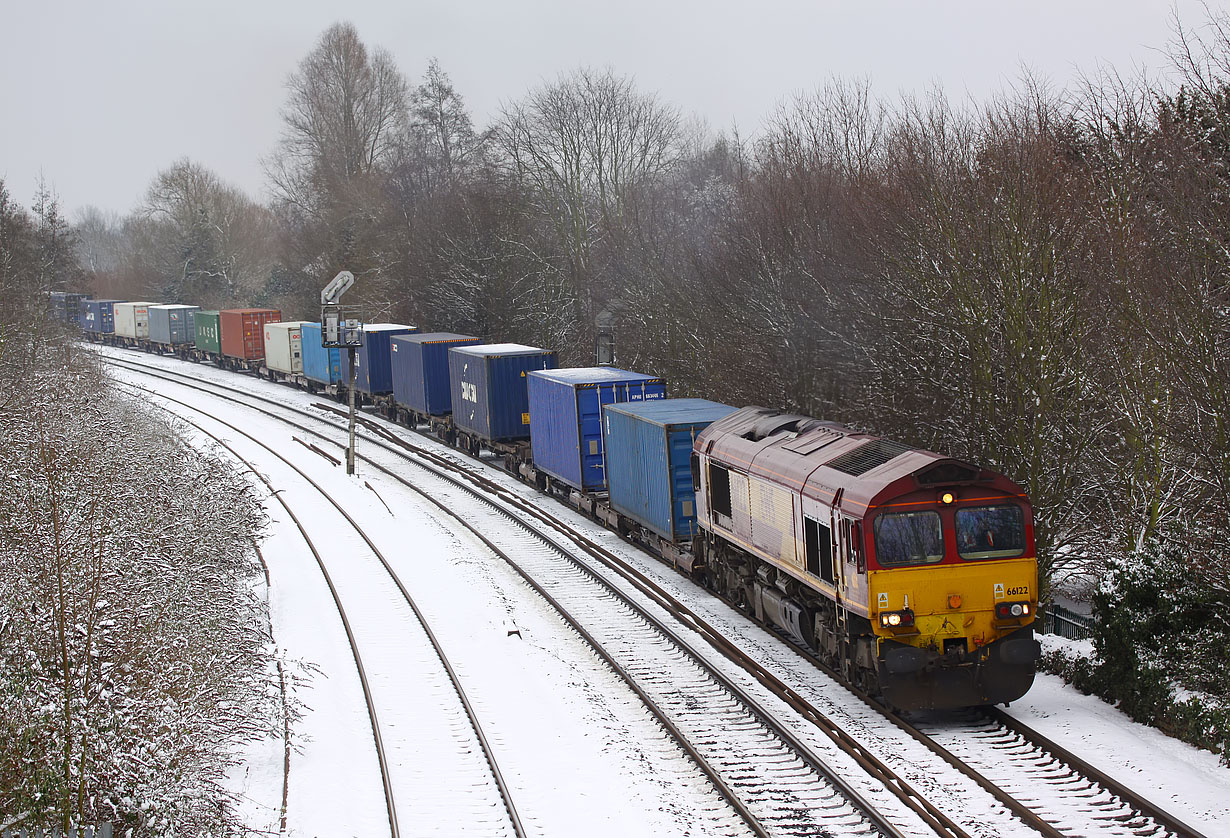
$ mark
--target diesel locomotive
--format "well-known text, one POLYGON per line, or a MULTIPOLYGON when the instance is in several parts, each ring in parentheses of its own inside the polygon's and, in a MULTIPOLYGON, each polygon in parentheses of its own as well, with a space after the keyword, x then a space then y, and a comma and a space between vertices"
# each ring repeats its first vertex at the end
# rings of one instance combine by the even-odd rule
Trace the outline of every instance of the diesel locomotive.
POLYGON ((695 441, 693 467, 700 535, 692 549, 703 558, 706 583, 815 651, 848 679, 900 709, 938 709, 1011 702, 1030 688, 1041 649, 1033 636, 1038 590, 1031 507, 1021 487, 998 473, 831 423, 749 406, 711 424, 695 441))

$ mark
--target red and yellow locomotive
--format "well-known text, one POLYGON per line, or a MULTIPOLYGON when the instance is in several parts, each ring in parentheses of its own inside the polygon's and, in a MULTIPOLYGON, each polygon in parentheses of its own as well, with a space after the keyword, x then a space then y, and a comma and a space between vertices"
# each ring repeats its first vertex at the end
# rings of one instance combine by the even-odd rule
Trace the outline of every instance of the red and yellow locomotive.
POLYGON ((699 534, 694 547, 704 559, 709 584, 813 649, 849 679, 901 709, 946 708, 1013 701, 1031 686, 1040 649, 1033 635, 1038 592, 1031 508, 1022 489, 1003 475, 826 422, 749 406, 713 423, 699 435, 693 448, 699 534))

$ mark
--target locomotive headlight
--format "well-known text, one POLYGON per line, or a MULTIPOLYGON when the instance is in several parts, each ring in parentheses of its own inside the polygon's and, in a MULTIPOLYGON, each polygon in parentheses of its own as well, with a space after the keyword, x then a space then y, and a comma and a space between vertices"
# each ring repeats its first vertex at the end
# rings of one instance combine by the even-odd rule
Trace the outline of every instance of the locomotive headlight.
POLYGON ((912 610, 907 609, 902 611, 884 612, 880 614, 880 623, 883 628, 895 629, 912 627, 914 624, 914 614, 912 610))
POLYGON ((949 505, 955 502, 955 495, 951 492, 944 492, 941 496, 940 500, 942 504, 949 505))

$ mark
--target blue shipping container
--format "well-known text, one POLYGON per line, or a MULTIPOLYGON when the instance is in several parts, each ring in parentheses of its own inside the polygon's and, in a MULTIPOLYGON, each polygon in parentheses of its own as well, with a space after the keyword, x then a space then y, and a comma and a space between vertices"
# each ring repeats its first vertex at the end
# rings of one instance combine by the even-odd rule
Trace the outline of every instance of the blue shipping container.
POLYGON ((301 347, 304 377, 322 384, 335 384, 341 381, 341 372, 340 349, 322 347, 321 323, 305 322, 301 327, 301 347))
POLYGON ((533 458, 536 467, 574 487, 585 491, 605 489, 606 483, 603 450, 602 407, 608 404, 666 399, 666 385, 661 378, 609 367, 588 367, 529 372, 527 390, 533 458))
POLYGON ((480 344, 474 346, 456 347, 449 349, 450 388, 452 392, 453 420, 455 427, 487 441, 504 441, 528 438, 531 434, 526 385, 526 377, 529 371, 556 368, 556 356, 553 351, 516 344, 480 344))
POLYGON ((690 463, 694 440, 709 424, 734 412, 735 407, 702 399, 668 399, 658 401, 609 405, 603 411, 607 474, 611 507, 668 540, 682 542, 691 540, 696 534, 695 497, 690 463))
POLYGON ((149 331, 150 342, 162 344, 193 344, 195 340, 195 312, 200 310, 198 306, 182 305, 152 305, 148 307, 149 331))
MULTIPOLYGON (((393 389, 390 358, 391 352, 390 339, 395 336, 416 333, 417 327, 397 324, 363 324, 363 345, 355 352, 355 390, 371 395, 392 393, 393 389)), ((340 353, 341 369, 341 383, 348 386, 350 373, 349 364, 349 350, 340 353)))
POLYGON ((435 332, 396 337, 391 340, 391 364, 394 398, 396 403, 422 414, 433 416, 443 416, 452 413, 452 400, 449 376, 448 351, 453 346, 478 345, 481 341, 477 337, 448 333, 435 332))
POLYGON ((103 334, 109 334, 114 332, 114 304, 123 300, 90 300, 83 301, 84 310, 82 317, 82 327, 87 331, 103 334))

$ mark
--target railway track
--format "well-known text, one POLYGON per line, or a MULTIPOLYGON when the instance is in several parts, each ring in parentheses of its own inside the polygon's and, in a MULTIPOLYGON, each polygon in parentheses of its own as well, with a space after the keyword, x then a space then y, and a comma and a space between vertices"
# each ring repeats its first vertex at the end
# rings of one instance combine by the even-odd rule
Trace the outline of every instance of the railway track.
MULTIPOLYGON (((412 612, 443 669, 468 721, 508 818, 507 823, 497 825, 486 834, 526 838, 528 834, 477 713, 452 663, 422 612, 382 552, 364 530, 325 488, 277 451, 235 425, 205 413, 201 409, 160 393, 138 388, 144 392, 202 414, 233 432, 242 435, 277 458, 309 485, 344 519, 380 563, 412 612)), ((390 759, 370 678, 353 624, 325 557, 316 546, 303 522, 280 491, 276 491, 270 480, 233 446, 201 425, 179 413, 173 415, 210 438, 253 472, 277 499, 297 528, 320 570, 342 622, 359 677, 369 718, 380 772, 391 835, 395 838, 403 834, 399 820, 390 759)), ((471 829, 483 820, 480 813, 484 806, 473 806, 471 829)), ((448 728, 447 719, 441 719, 441 727, 448 728)))
MULTIPOLYGON (((971 724, 966 747, 950 742, 951 750, 917 727, 909 735, 981 787, 1034 831, 1047 836, 1098 835, 1197 836, 1201 834, 1078 759, 1058 760, 1065 767, 1056 774, 1055 749, 1023 729, 1008 735, 971 724), (1049 791, 1040 797, 1037 792, 1040 783, 1049 791), (1056 797, 1067 802, 1055 807, 1056 797), (1017 765, 1005 772, 1003 764, 1017 765), (1012 754, 1022 751, 1019 760, 1012 754)), ((649 580, 629 582, 680 619, 697 629, 710 645, 734 659, 791 706, 834 741, 846 740, 858 763, 896 793, 939 834, 963 834, 959 825, 934 821, 921 796, 831 721, 802 696, 806 691, 788 686, 766 671, 739 659, 741 653, 696 615, 676 603, 649 580)), ((573 530, 563 519, 520 497, 455 458, 410 443, 377 422, 365 418, 361 424, 385 442, 445 470, 458 473, 458 479, 499 497, 594 555, 628 580, 633 571, 618 557, 573 530)), ((295 408, 240 390, 246 398, 259 399, 287 411, 295 408)), ((888 715, 901 728, 909 727, 907 721, 888 715)), ((325 410, 337 410, 330 405, 318 405, 325 410)))

